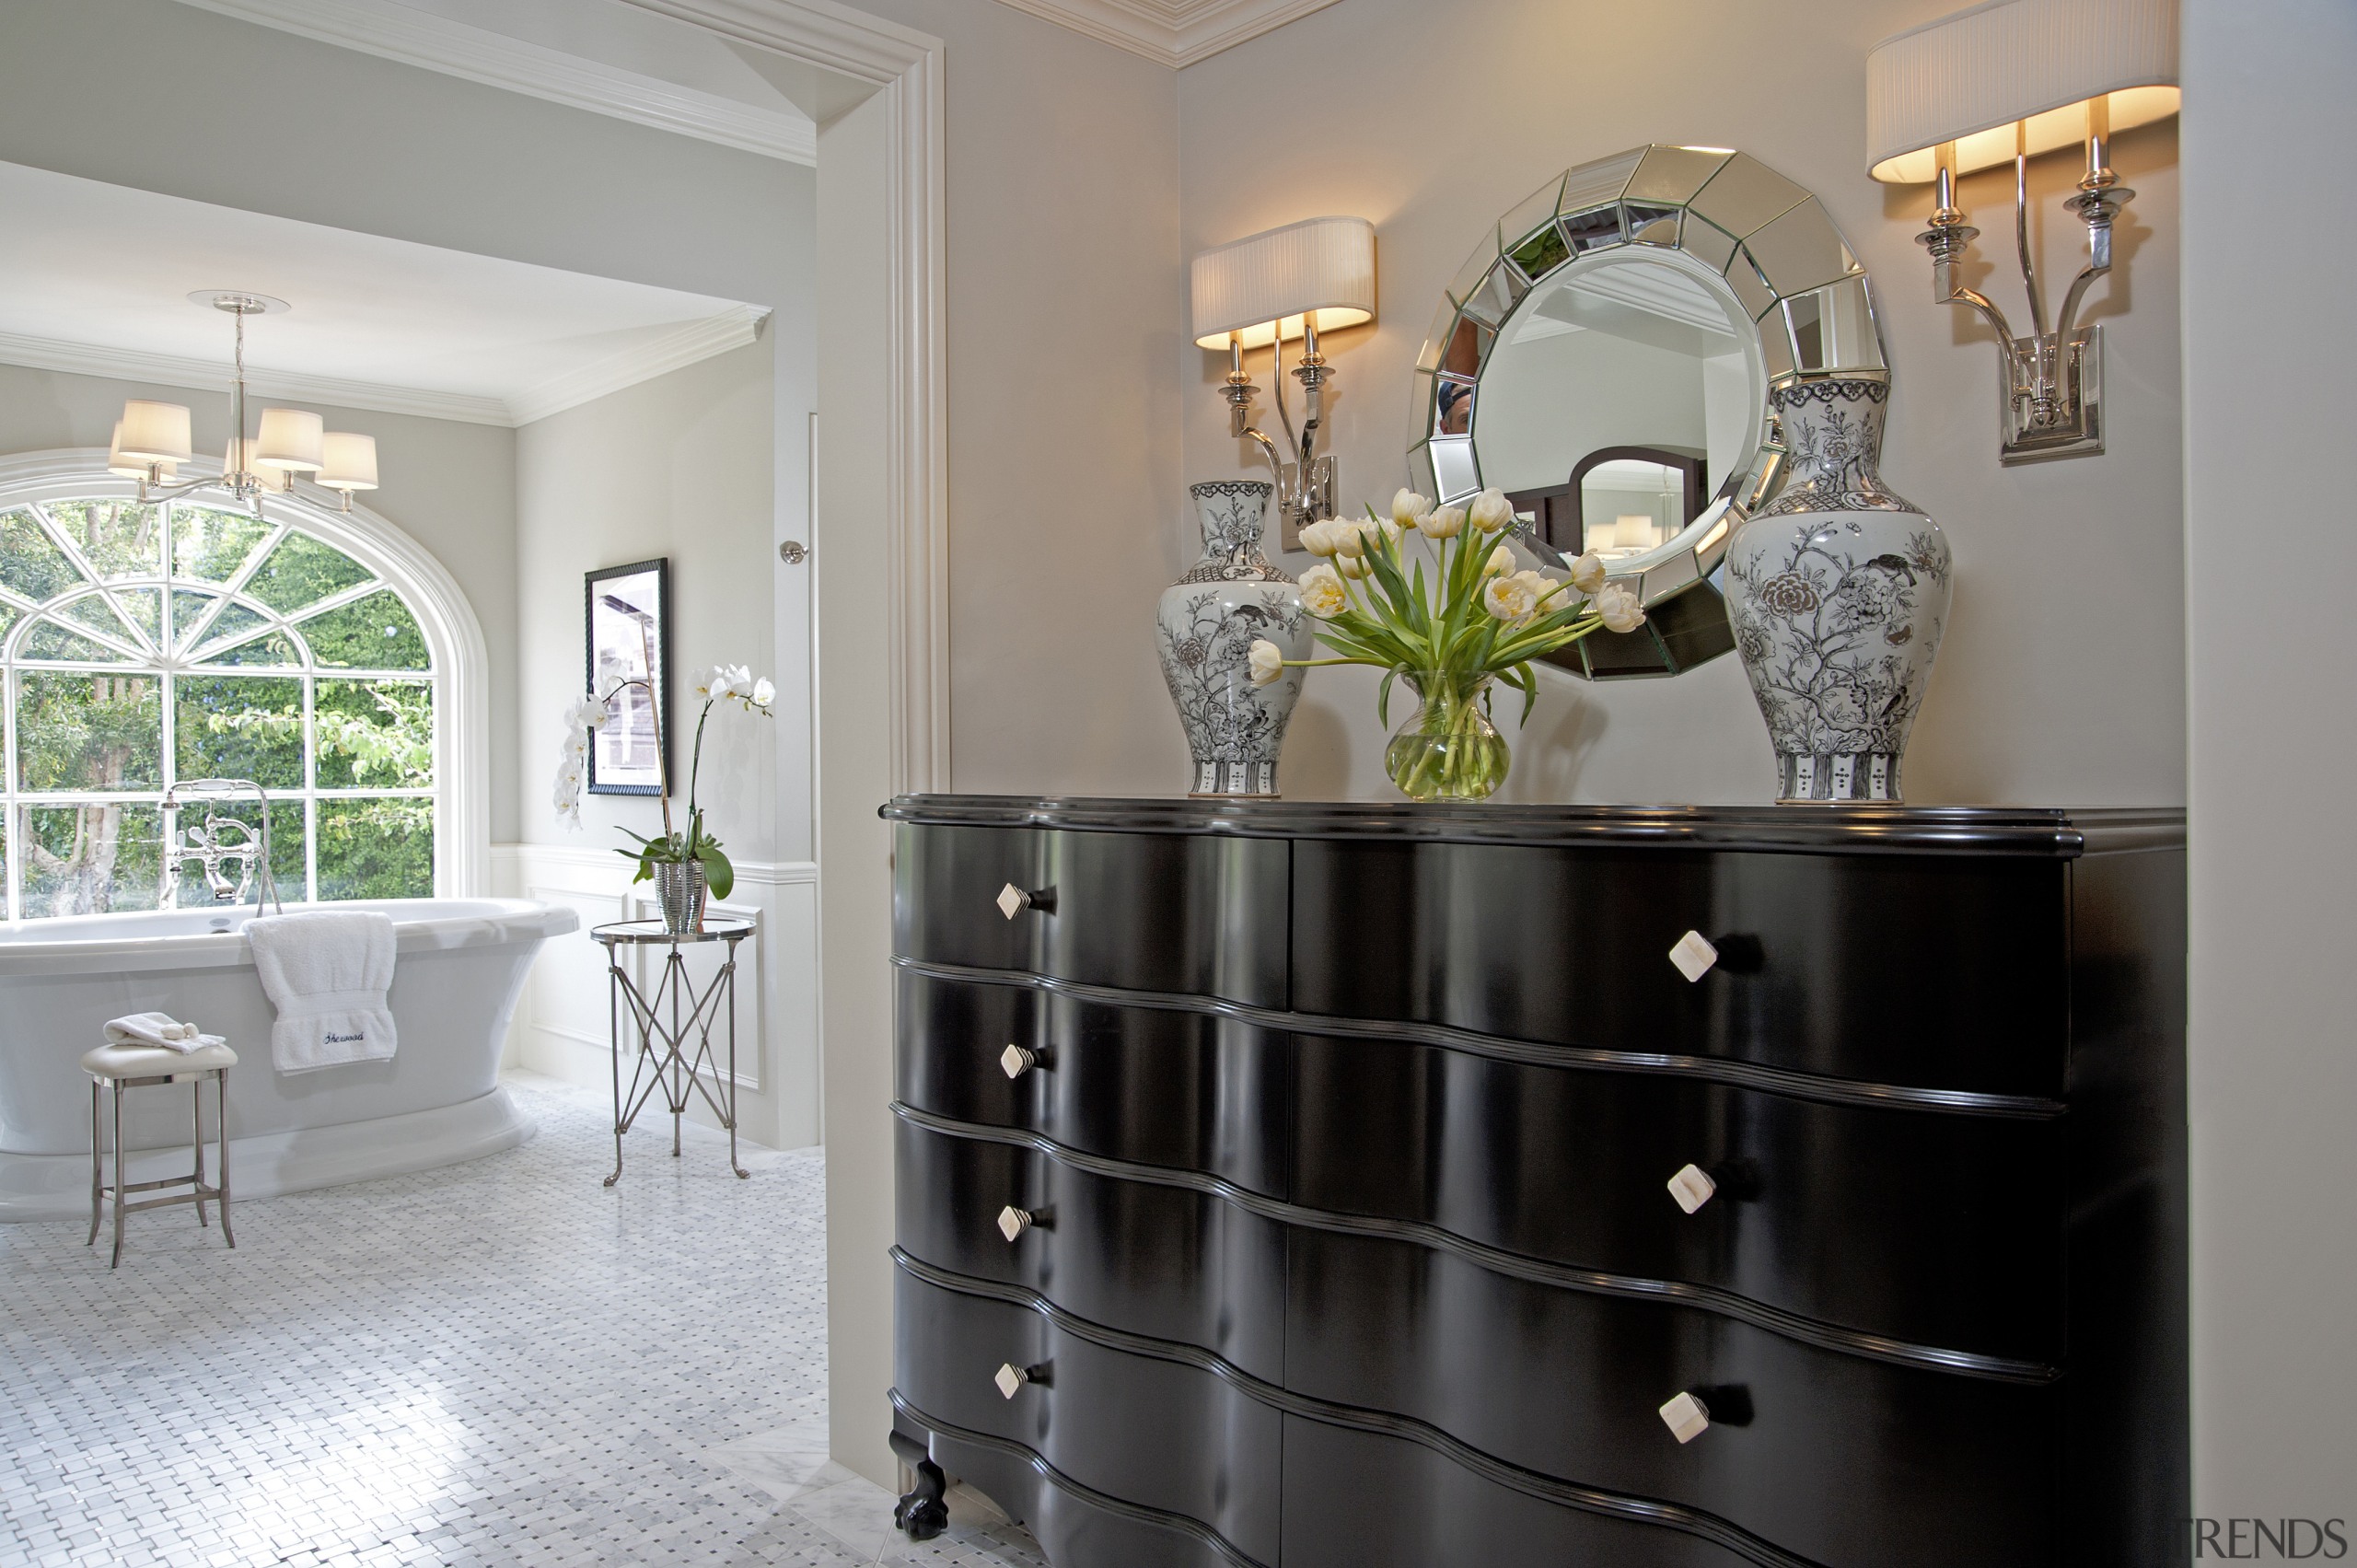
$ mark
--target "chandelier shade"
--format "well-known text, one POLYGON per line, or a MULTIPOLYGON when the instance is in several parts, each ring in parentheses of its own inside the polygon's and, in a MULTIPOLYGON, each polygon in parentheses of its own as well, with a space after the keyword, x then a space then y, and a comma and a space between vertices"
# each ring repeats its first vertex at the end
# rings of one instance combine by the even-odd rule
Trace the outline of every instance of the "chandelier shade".
POLYGON ((184 406, 146 400, 130 400, 124 405, 116 455, 141 463, 178 463, 192 457, 190 411, 184 406))
POLYGON ((323 419, 317 413, 292 409, 270 408, 262 411, 253 459, 259 467, 310 473, 319 470, 323 464, 323 419))
POLYGON ((145 480, 156 474, 166 481, 176 476, 177 464, 169 461, 157 462, 126 456, 122 450, 123 423, 119 419, 114 424, 107 467, 110 473, 126 479, 145 480))
POLYGON ((376 444, 374 436, 348 432, 327 432, 322 438, 322 465, 313 480, 320 486, 348 493, 378 488, 376 444))

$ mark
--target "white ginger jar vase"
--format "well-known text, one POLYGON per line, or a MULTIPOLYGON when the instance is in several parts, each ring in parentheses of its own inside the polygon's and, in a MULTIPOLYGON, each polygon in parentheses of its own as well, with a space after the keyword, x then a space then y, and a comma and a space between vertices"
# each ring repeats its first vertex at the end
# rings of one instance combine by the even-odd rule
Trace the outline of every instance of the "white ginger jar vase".
POLYGON ((1778 756, 1780 802, 1900 801, 1902 754, 1926 687, 1950 605, 1951 554, 1938 524, 1883 485, 1877 468, 1889 383, 1882 377, 1830 376, 1790 380, 1770 393, 1792 466, 1783 490, 1739 529, 1725 558, 1724 596, 1736 645, 1778 756))
POLYGON ((1310 656, 1315 633, 1294 582, 1267 560, 1262 545, 1265 514, 1273 488, 1263 482, 1219 481, 1190 485, 1203 537, 1203 554, 1182 578, 1160 596, 1156 631, 1161 665, 1193 759, 1191 796, 1276 796, 1279 748, 1306 672, 1291 668, 1268 686, 1254 686, 1248 673, 1248 651, 1254 640, 1270 640, 1291 660, 1310 656))

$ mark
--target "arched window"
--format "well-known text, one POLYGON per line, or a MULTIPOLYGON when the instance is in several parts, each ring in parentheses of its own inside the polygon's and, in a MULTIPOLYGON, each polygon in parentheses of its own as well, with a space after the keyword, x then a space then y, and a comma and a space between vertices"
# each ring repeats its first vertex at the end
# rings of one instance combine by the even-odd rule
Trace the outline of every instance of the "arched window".
MULTIPOLYGON (((250 778, 270 796, 273 874, 283 899, 427 897, 448 889, 449 639, 437 616, 420 614, 426 593, 345 519, 277 497, 261 518, 219 494, 142 505, 119 479, 49 472, 35 482, 0 481, 0 674, 5 674, 5 831, 7 914, 18 919, 213 902, 199 865, 184 863, 175 896, 164 839, 163 794, 179 780, 250 778)), ((259 826, 258 802, 182 799, 182 831, 215 815, 259 826)))

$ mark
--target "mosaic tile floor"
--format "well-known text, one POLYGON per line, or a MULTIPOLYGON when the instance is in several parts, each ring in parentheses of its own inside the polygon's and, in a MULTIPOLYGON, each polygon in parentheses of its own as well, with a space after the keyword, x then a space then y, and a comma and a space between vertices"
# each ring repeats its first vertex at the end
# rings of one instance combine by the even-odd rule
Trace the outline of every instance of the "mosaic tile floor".
POLYGON ((0 1566, 385 1568, 397 1564, 573 1565, 937 1564, 969 1568, 1045 1568, 1030 1539, 975 1497, 955 1494, 951 1531, 917 1546, 891 1528, 889 1494, 825 1458, 822 1168, 818 1152, 745 1150, 749 1181, 726 1175, 723 1137, 696 1130, 677 1163, 649 1122, 633 1135, 623 1182, 602 1190, 612 1150, 603 1098, 538 1077, 509 1081, 539 1120, 539 1136, 519 1149, 450 1168, 238 1205, 235 1253, 180 1208, 133 1217, 122 1269, 111 1274, 78 1221, 0 1226, 0 1566))

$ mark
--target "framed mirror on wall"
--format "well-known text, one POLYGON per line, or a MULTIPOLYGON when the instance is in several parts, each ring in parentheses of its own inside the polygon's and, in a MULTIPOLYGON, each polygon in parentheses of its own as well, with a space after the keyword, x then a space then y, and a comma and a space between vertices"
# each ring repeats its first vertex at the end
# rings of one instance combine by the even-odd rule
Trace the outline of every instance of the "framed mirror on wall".
POLYGON ((590 751, 589 793, 609 795, 659 796, 668 776, 672 748, 669 731, 670 606, 668 562, 664 558, 592 571, 585 575, 586 688, 591 697, 610 693, 608 723, 595 734, 590 751))
POLYGON ((1449 503, 1494 486, 1515 502, 1525 539, 1568 558, 1594 550, 1647 607, 1647 624, 1623 636, 1600 632, 1552 657, 1585 678, 1676 674, 1733 649, 1715 575, 1734 529, 1778 489, 1784 459, 1767 402, 1771 386, 1794 375, 1885 368, 1867 275, 1814 196, 1752 158, 1728 150, 1649 145, 1568 171, 1518 205, 1480 243, 1446 292, 1415 373, 1411 484, 1449 503))

